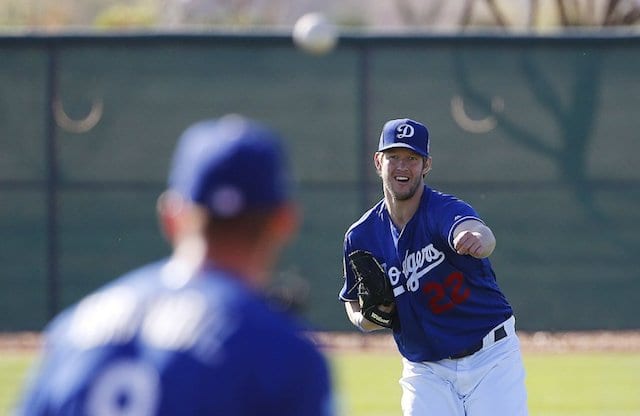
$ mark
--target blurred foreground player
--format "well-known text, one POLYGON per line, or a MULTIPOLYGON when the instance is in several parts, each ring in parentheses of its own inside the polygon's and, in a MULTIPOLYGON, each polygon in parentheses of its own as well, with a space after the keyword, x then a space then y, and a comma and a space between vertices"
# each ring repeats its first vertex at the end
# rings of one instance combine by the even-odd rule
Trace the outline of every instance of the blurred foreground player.
POLYGON ((423 180, 431 168, 428 129, 422 124, 410 119, 395 119, 385 123, 373 161, 382 182, 384 198, 347 230, 344 243, 345 282, 340 294, 351 322, 363 331, 391 328, 398 348, 403 357, 403 373, 401 378, 403 415, 410 416, 520 416, 527 414, 525 376, 512 308, 499 288, 489 258, 495 247, 495 236, 470 205, 459 199, 427 187, 423 180))
POLYGON ((177 146, 169 179, 169 189, 159 199, 159 215, 164 231, 175 249, 172 257, 129 273, 86 298, 59 316, 49 327, 42 359, 31 379, 17 415, 321 415, 333 415, 330 381, 326 361, 290 317, 271 308, 262 293, 282 249, 296 231, 297 218, 289 187, 290 179, 283 150, 275 134, 261 125, 238 116, 227 116, 221 119, 199 122, 185 131, 177 146))

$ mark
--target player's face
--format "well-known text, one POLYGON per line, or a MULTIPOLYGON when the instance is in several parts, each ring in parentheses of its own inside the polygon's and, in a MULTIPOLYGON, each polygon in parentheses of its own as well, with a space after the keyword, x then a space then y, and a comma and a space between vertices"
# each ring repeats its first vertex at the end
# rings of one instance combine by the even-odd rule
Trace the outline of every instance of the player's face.
POLYGON ((376 168, 383 181, 383 186, 386 194, 399 201, 408 200, 412 198, 423 183, 423 176, 430 170, 430 158, 425 158, 410 149, 400 148, 394 148, 385 151, 376 153, 375 160, 376 168))

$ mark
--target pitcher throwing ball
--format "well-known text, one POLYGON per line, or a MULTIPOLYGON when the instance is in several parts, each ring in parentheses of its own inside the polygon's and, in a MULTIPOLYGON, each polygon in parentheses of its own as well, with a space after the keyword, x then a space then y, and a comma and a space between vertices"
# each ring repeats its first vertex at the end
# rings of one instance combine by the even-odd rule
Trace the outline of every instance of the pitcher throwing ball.
POLYGON ((385 123, 373 161, 382 182, 384 197, 347 230, 344 243, 344 286, 339 294, 351 322, 365 332, 391 327, 398 348, 403 357, 403 371, 400 383, 403 391, 401 405, 405 416, 515 416, 527 414, 525 376, 512 308, 499 288, 489 259, 496 245, 494 234, 470 205, 455 197, 430 188, 422 181, 431 169, 428 128, 412 119, 395 119, 385 123))

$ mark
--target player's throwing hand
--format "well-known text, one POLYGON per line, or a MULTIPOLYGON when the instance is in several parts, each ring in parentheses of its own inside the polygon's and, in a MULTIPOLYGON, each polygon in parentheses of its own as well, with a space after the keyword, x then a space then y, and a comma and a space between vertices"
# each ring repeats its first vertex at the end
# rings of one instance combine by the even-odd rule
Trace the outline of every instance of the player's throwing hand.
POLYGON ((454 231, 453 247, 458 255, 468 255, 480 259, 485 258, 491 255, 495 247, 496 241, 491 229, 481 222, 474 220, 471 221, 467 220, 459 224, 454 231))

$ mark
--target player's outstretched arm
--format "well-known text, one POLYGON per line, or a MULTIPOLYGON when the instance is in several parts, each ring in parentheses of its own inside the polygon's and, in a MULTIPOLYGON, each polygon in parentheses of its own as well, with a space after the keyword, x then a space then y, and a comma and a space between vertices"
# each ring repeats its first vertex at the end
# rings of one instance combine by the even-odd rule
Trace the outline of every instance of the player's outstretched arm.
MULTIPOLYGON (((361 309, 359 305, 358 301, 349 301, 345 303, 345 309, 350 320, 354 326, 358 327, 361 331, 365 332, 369 332, 386 328, 378 325, 366 319, 361 312, 361 309)), ((391 309, 394 307, 390 307, 391 309)))
POLYGON ((472 220, 474 219, 461 222, 455 229, 454 232, 453 246, 457 253, 461 255, 470 255, 476 258, 484 258, 490 256, 495 248, 496 242, 495 236, 489 227, 477 220, 472 220))

